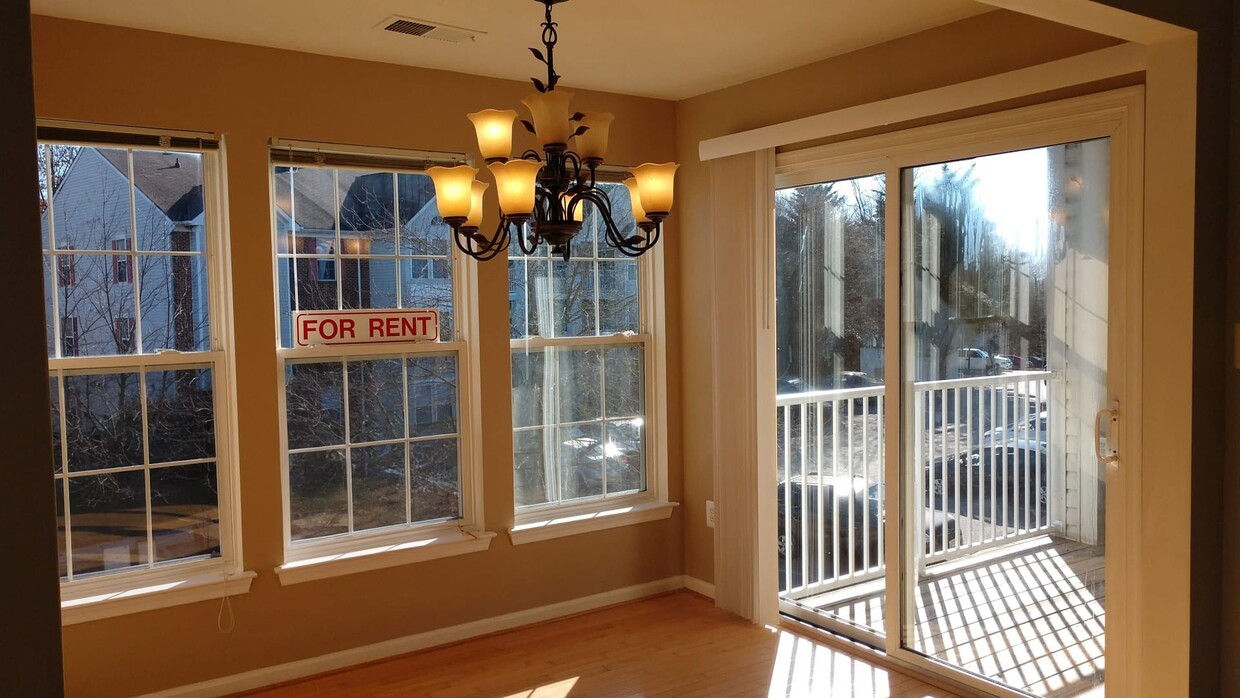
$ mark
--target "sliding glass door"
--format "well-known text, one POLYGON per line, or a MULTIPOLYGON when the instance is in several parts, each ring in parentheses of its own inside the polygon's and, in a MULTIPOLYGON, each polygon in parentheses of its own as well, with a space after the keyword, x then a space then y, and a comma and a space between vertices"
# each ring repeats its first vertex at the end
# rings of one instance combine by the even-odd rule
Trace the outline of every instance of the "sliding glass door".
POLYGON ((885 599, 883 546, 884 498, 884 412, 888 403, 884 383, 884 272, 886 187, 882 174, 781 189, 776 196, 777 437, 779 562, 780 595, 785 611, 813 621, 837 622, 865 635, 882 636, 885 599))
POLYGON ((1076 696, 1099 689, 1104 677, 1106 469, 1095 452, 1095 414, 1107 408, 1109 141, 1098 139, 907 168, 902 173, 905 284, 903 303, 905 424, 905 510, 912 525, 902 561, 906 612, 902 623, 903 644, 913 651, 1023 692, 1044 696, 1076 696))
POLYGON ((1138 251, 1131 245, 1140 206, 1125 192, 1139 190, 1139 154, 1129 126, 1137 98, 1122 92, 778 155, 773 287, 776 310, 776 517, 780 612, 884 650, 894 658, 994 695, 1075 696, 1103 693, 1108 661, 1123 661, 1127 528, 1137 474, 1121 468, 1118 417, 1127 372, 1124 317, 1136 312, 1123 280, 1138 251))

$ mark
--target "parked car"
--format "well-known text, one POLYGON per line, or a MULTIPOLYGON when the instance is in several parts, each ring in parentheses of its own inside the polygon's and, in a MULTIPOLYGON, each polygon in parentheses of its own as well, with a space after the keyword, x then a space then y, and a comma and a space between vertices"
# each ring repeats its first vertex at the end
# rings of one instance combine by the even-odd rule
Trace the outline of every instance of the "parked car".
POLYGON ((1012 355, 994 354, 997 363, 1006 370, 1022 370, 1025 366, 1025 360, 1018 356, 1012 355))
POLYGON ((1034 370, 1046 370, 1047 364, 1045 357, 1033 356, 1029 356, 1026 362, 1026 368, 1034 370))
POLYGON ((1038 415, 1034 416, 1015 424, 997 427, 985 432, 981 436, 981 443, 987 445, 996 445, 1010 441, 1021 440, 1037 441, 1044 450, 1048 442, 1048 413, 1044 410, 1038 415))
MULTIPOLYGON (((878 565, 882 552, 878 547, 879 531, 883 525, 883 488, 860 477, 841 476, 823 477, 821 483, 812 473, 807 479, 797 475, 778 485, 778 549, 781 589, 785 588, 785 561, 790 554, 792 562, 791 586, 802 585, 803 573, 809 581, 828 581, 835 575, 835 564, 838 559, 840 575, 863 571, 867 548, 871 567, 878 565), (818 568, 818 553, 820 541, 827 543, 823 556, 823 572, 820 579, 818 568), (800 562, 803 546, 808 556, 808 569, 803 572, 800 562), (802 541, 802 520, 806 525, 810 540, 802 541), (820 494, 822 503, 822 530, 818 531, 820 494), (791 533, 785 531, 785 511, 791 525, 791 533)), ((932 535, 939 541, 954 541, 957 530, 956 516, 939 511, 925 511, 922 528, 926 549, 930 549, 932 535)))
POLYGON ((980 348, 957 348, 951 367, 955 376, 969 376, 994 375, 1005 370, 1012 370, 1012 363, 1007 360, 1000 360, 980 348))
POLYGON ((1009 441, 984 445, 976 451, 962 455, 958 468, 955 456, 948 456, 926 466, 926 505, 937 511, 955 512, 985 521, 1006 525, 1024 526, 1026 520, 1047 522, 1049 493, 1047 443, 1017 438, 1009 441))

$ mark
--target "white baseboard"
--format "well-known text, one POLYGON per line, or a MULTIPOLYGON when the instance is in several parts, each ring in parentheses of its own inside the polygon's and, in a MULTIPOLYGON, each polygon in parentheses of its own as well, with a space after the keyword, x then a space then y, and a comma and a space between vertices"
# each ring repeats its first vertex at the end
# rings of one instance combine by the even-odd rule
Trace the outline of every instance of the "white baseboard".
POLYGON ((306 659, 259 669, 148 694, 139 698, 214 698, 325 673, 416 651, 563 617, 683 588, 693 579, 693 583, 708 586, 713 596, 713 586, 689 577, 675 576, 549 605, 416 634, 306 659))
POLYGON ((684 587, 689 590, 712 599, 715 597, 715 588, 714 584, 689 575, 684 575, 684 587))

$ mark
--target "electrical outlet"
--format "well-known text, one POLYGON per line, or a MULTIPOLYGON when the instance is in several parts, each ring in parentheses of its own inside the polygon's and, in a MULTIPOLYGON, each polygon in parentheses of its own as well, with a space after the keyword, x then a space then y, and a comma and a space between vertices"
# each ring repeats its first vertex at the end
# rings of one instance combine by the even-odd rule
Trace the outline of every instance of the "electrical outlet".
POLYGON ((711 500, 706 500, 706 523, 708 527, 713 529, 715 526, 715 503, 711 500))

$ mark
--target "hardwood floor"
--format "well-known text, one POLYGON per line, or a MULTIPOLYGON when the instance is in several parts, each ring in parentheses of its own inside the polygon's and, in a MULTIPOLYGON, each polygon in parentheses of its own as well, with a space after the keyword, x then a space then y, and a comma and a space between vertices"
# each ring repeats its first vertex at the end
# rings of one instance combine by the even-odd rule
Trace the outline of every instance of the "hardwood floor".
POLYGON ((955 695, 856 658, 797 634, 756 626, 715 608, 708 599, 683 591, 380 662, 247 694, 269 698, 333 696, 456 698, 576 698, 622 696, 706 697, 801 696, 888 698, 947 698, 955 695))

